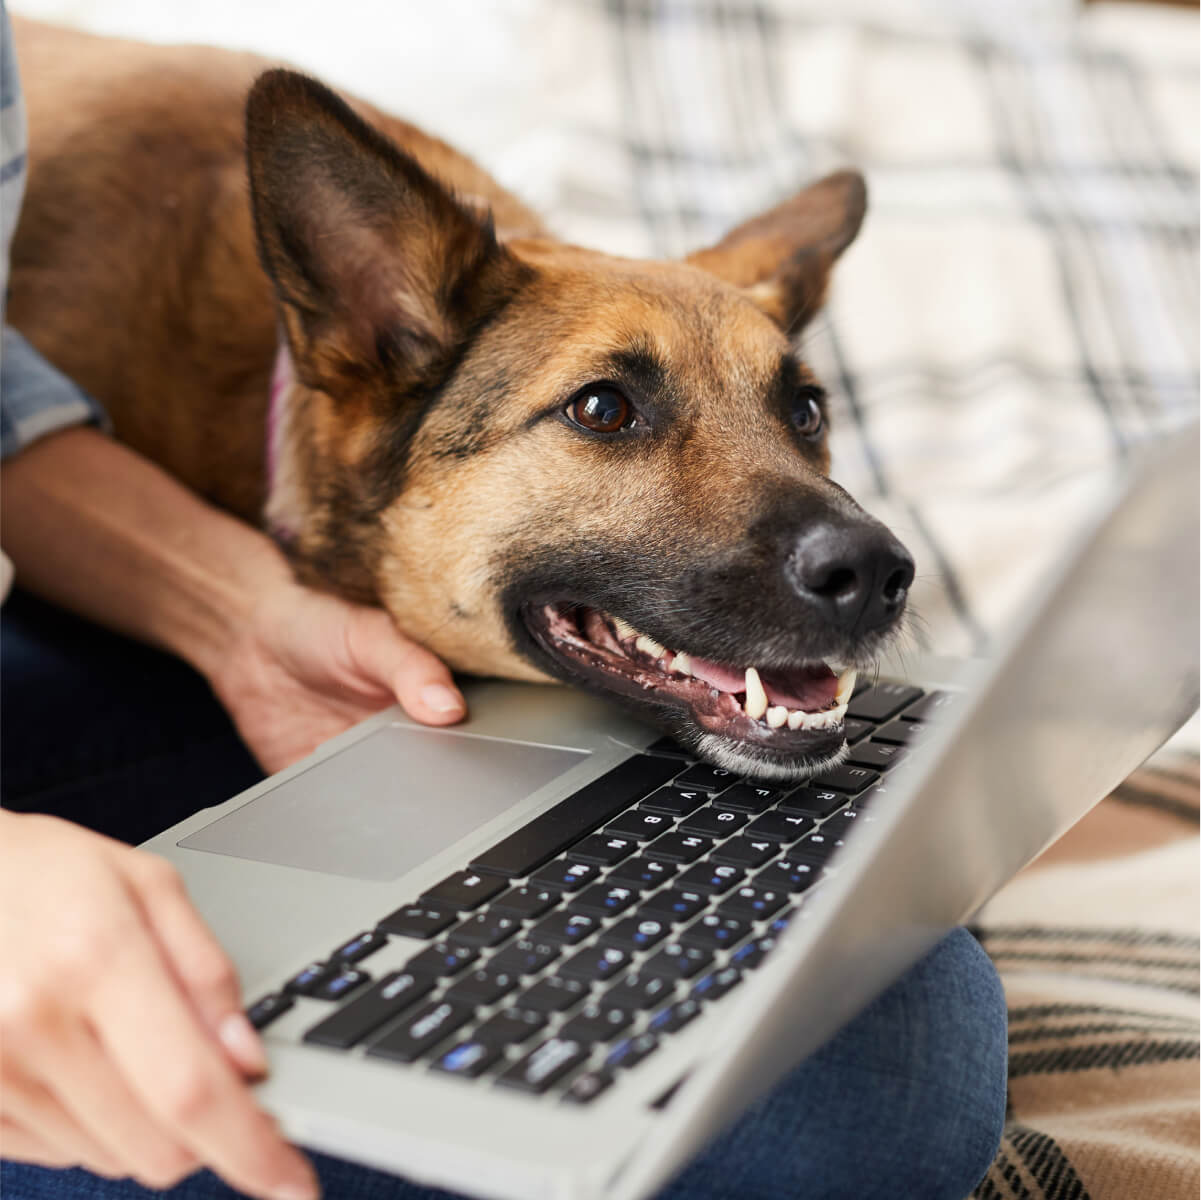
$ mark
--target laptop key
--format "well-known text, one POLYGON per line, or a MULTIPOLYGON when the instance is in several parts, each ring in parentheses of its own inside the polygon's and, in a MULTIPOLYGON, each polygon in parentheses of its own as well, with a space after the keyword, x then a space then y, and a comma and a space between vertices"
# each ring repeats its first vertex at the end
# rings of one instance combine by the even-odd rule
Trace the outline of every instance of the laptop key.
POLYGON ((788 894, 781 890, 772 889, 755 884, 747 884, 740 887, 726 898, 716 910, 719 915, 749 920, 759 920, 768 918, 788 903, 788 894))
POLYGON ((470 1020, 474 1012, 474 1005, 443 1000, 437 1000, 405 1018, 403 1022, 367 1047, 367 1055, 406 1063, 415 1061, 470 1020))
POLYGON ((312 998, 322 1000, 342 1000, 370 981, 370 975, 365 971, 352 966, 346 966, 309 993, 312 998))
POLYGON ((651 1019, 648 1025, 648 1031, 655 1034, 663 1034, 676 1031, 700 1015, 701 1002, 692 997, 690 997, 658 1012, 651 1019))
POLYGON ((858 720, 849 717, 844 720, 844 736, 848 744, 853 746, 857 742, 875 732, 876 727, 871 721, 858 720))
POLYGON ((604 994, 604 1003, 616 1008, 632 1011, 654 1008, 673 996, 676 980, 664 975, 635 972, 627 975, 604 994))
POLYGON ((623 862, 608 873, 607 880, 612 883, 629 884, 643 890, 655 888, 668 881, 678 872, 679 868, 676 863, 643 855, 639 855, 623 862))
POLYGON ((806 814, 787 814, 779 812, 766 813, 751 823, 746 832, 749 837, 787 843, 794 842, 815 826, 814 818, 806 814))
POLYGON ((378 1028, 422 999, 436 987, 435 979, 405 971, 397 971, 386 976, 332 1014, 305 1032, 303 1041, 338 1049, 349 1049, 378 1028))
POLYGON ((601 833, 588 836, 569 850, 566 856, 571 860, 597 864, 603 866, 612 866, 633 853, 639 846, 636 838, 601 833))
POLYGON ((387 935, 376 930, 360 933, 334 950, 329 959, 351 963, 356 963, 374 953, 388 943, 387 935))
POLYGON ((593 914, 569 909, 553 913, 546 917, 530 930, 530 937, 538 940, 563 943, 570 945, 578 944, 597 930, 602 925, 602 917, 593 914))
POLYGON ((748 814, 734 810, 726 810, 706 807, 680 822, 680 830, 684 832, 714 838, 722 838, 739 830, 749 819, 748 814))
POLYGON ((518 918, 501 913, 483 912, 470 917, 454 929, 453 936, 456 941, 487 948, 499 944, 521 928, 521 922, 518 918))
POLYGON ((790 857, 805 860, 823 863, 829 858, 837 847, 837 838, 826 831, 823 825, 792 846, 789 851, 790 857))
POLYGON ((736 966, 727 966, 718 970, 707 974, 698 980, 693 986, 690 994, 692 998, 707 1001, 715 1000, 724 995, 742 980, 742 973, 736 966))
POLYGON ((552 1037, 537 1047, 498 1077, 496 1084, 535 1094, 543 1093, 558 1080, 583 1062, 588 1057, 589 1047, 572 1039, 552 1037))
POLYGON ((587 1004, 580 1012, 567 1021, 559 1031, 559 1036, 585 1043, 593 1043, 607 1041, 625 1032, 634 1023, 634 1014, 611 1003, 606 995, 603 1004, 587 1004))
POLYGON ((931 691, 914 703, 910 704, 901 715, 904 720, 918 721, 935 720, 948 710, 962 703, 966 693, 957 692, 931 691))
POLYGON ((436 977, 442 977, 454 975, 474 961, 478 956, 478 950, 468 945, 442 941, 429 947, 406 963, 404 969, 419 974, 426 974, 436 977))
POLYGON ((532 886, 562 891, 575 891, 599 877, 600 869, 596 864, 580 862, 571 862, 565 859, 559 859, 541 870, 529 881, 532 886))
POLYGON ((716 848, 711 857, 713 862, 743 868, 756 868, 775 856, 780 851, 780 845, 777 841, 761 840, 745 836, 740 836, 732 839, 716 848))
POLYGON ((714 957, 713 952, 703 947, 689 946, 674 941, 667 944, 640 967, 640 971, 645 974, 659 975, 671 980, 685 979, 693 977, 710 964, 714 957))
POLYGON ((284 991, 289 994, 309 996, 339 970, 341 964, 321 962, 313 962, 301 969, 284 986, 284 991))
POLYGON ((885 771, 903 761, 905 754, 901 746, 873 740, 861 743, 851 751, 846 761, 853 766, 868 767, 878 770, 885 771))
POLYGON ((813 778, 811 782, 818 788, 856 794, 877 781, 880 777, 878 772, 868 768, 843 765, 831 768, 820 775, 813 778))
POLYGON ((744 868, 731 864, 719 864, 707 862, 696 864, 681 874, 675 882, 675 886, 688 890, 694 890, 712 894, 724 892, 741 880, 746 873, 744 868))
POLYGON ((641 801, 639 808, 676 817, 685 816, 709 800, 709 793, 700 789, 689 789, 666 786, 659 789, 641 801))
POLYGON ((776 944, 776 939, 770 935, 747 942, 738 948, 730 957, 730 965, 743 970, 751 970, 760 965, 763 960, 776 944))
POLYGON ((523 1010, 510 1007, 496 1013, 475 1031, 473 1039, 502 1050, 509 1045, 517 1045, 544 1029, 549 1019, 546 1013, 530 1009, 523 1010))
POLYGON ((599 914, 603 916, 616 916, 637 903, 640 895, 639 890, 619 884, 609 885, 606 881, 591 886, 573 898, 571 908, 572 912, 581 911, 599 914))
POLYGON ((663 859, 674 862, 685 863, 693 862, 707 852, 714 844, 713 839, 679 832, 671 832, 659 837, 646 848, 646 852, 649 857, 663 859))
POLYGON ((790 858, 773 862, 755 875, 755 884, 772 889, 781 889, 793 894, 803 892, 813 885, 821 876, 822 866, 818 863, 790 858))
POLYGON ((682 923, 690 919, 708 905, 710 895, 692 890, 667 889, 654 895, 644 902, 641 911, 657 916, 661 916, 674 923, 682 923))
POLYGON ((701 763, 697 763, 686 770, 672 781, 674 786, 687 789, 698 788, 715 794, 740 781, 739 775, 728 769, 701 763))
POLYGON ((588 983, 607 980, 630 964, 632 956, 630 951, 616 946, 594 946, 580 950, 557 969, 556 973, 562 977, 575 979, 588 983))
POLYGON ((292 997, 282 993, 272 993, 262 997, 244 1010, 247 1017, 256 1030, 261 1030, 267 1027, 270 1023, 293 1007, 295 1002, 292 997))
POLYGON ((477 908, 485 901, 505 890, 507 884, 504 879, 471 871, 460 871, 443 880, 419 898, 419 903, 465 911, 477 908))
POLYGON ((585 1072, 575 1078, 562 1095, 564 1102, 579 1104, 587 1104, 605 1091, 613 1083, 613 1076, 610 1070, 599 1069, 585 1072))
POLYGON ((510 889, 491 903, 487 911, 497 911, 523 919, 531 919, 536 918, 555 906, 561 898, 559 891, 529 885, 510 889))
POLYGON ((621 921, 614 926, 606 930, 601 939, 601 945, 615 945, 624 949, 644 950, 654 945, 670 933, 670 923, 665 919, 651 915, 643 916, 639 914, 621 921))
POLYGON ((643 1033, 616 1042, 609 1051, 604 1060, 604 1070, 609 1071, 616 1069, 627 1069, 640 1062, 656 1050, 660 1044, 658 1036, 651 1033, 643 1033))
POLYGON ((689 759, 694 756, 673 738, 665 736, 658 739, 645 749, 645 753, 663 755, 680 759, 689 759))
POLYGON ((377 928, 387 933, 422 939, 433 938, 457 921, 457 913, 451 908, 415 904, 402 907, 385 917, 378 923, 377 928))
POLYGON ((520 976, 535 974, 561 954, 562 950, 559 945, 531 937, 523 937, 502 949, 487 961, 487 969, 491 971, 510 973, 520 976))
POLYGON ((888 743, 901 746, 914 744, 930 733, 930 727, 922 722, 901 717, 893 720, 874 731, 873 741, 888 743))
POLYGON ((849 802, 850 796, 838 791, 804 787, 795 790, 781 801, 778 808, 781 813, 808 815, 820 819, 829 815, 849 802))
POLYGON ((854 719, 882 722, 890 718, 923 696, 922 689, 898 683, 879 682, 852 697, 848 710, 848 716, 854 719))
POLYGON ((771 788, 749 783, 741 783, 733 786, 718 796, 713 802, 715 808, 736 810, 753 814, 764 812, 779 800, 785 794, 781 789, 771 788))
POLYGON ((435 1058, 432 1065, 434 1070, 448 1074, 471 1078, 477 1077, 490 1067, 502 1054, 504 1047, 473 1039, 458 1043, 435 1058))
POLYGON ((684 945, 695 945, 707 949, 718 950, 727 948, 736 944, 750 931, 750 924, 747 920, 713 913, 703 916, 680 934, 679 939, 684 945))
POLYGON ((635 755, 564 800, 485 852, 469 865, 472 869, 489 871, 512 877, 527 875, 670 779, 680 768, 674 759, 635 755))
POLYGON ((445 999, 473 1004, 478 1007, 494 1003, 517 987, 520 979, 516 974, 492 971, 482 967, 459 979, 445 993, 445 999))
POLYGON ((512 1000, 512 1008, 548 1013, 564 1011, 589 994, 589 985, 578 979, 565 978, 557 975, 549 975, 512 1000))
POLYGON ((675 819, 664 813, 633 809, 622 814, 608 824, 604 830, 605 836, 630 837, 640 841, 647 841, 658 836, 672 828, 675 819))

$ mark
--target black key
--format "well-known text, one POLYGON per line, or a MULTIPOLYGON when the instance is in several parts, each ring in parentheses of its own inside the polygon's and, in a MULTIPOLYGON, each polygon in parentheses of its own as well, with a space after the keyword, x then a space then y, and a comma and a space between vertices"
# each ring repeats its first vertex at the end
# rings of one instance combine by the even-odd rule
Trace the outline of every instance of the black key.
POLYGON ((483 967, 461 978, 446 991, 445 997, 450 1000, 473 1004, 478 1007, 491 1004, 495 1002, 518 986, 519 978, 515 973, 498 972, 483 967))
POLYGON ((679 939, 684 945, 694 945, 713 950, 725 949, 736 944, 751 930, 747 920, 711 913, 703 916, 680 934, 679 939))
POLYGON ((462 1077, 474 1078, 479 1076, 501 1056, 503 1050, 501 1046, 473 1039, 459 1043, 435 1058, 432 1068, 438 1071, 462 1077))
POLYGON ((849 766, 837 766, 827 770, 810 781, 817 788, 856 794, 878 780, 879 772, 868 768, 849 766))
POLYGON ((580 950, 558 968, 556 973, 564 977, 577 979, 588 983, 607 980, 626 967, 631 961, 631 951, 615 946, 594 946, 580 950))
POLYGON ((624 949, 643 950, 654 945, 670 933, 670 923, 665 919, 652 916, 635 915, 620 922, 605 932, 601 940, 603 945, 614 945, 624 949))
POLYGON ((882 722, 890 718, 923 695, 921 689, 898 683, 880 682, 853 696, 848 707, 848 716, 855 719, 882 722))
POLYGON ((634 1013, 613 1005, 606 995, 604 1003, 587 1005, 577 1014, 565 1023, 559 1031, 559 1036, 585 1043, 607 1041, 623 1033, 634 1023, 634 1013))
POLYGON ((740 777, 732 770, 697 762, 672 781, 674 786, 686 789, 699 788, 713 794, 723 791, 728 787, 738 782, 740 777))
POLYGON ((672 817, 663 813, 633 809, 619 816, 608 824, 604 832, 605 836, 630 837, 640 841, 647 841, 672 828, 674 822, 672 817))
POLYGON ((780 852, 780 842, 743 836, 733 838, 716 848, 711 857, 714 863, 746 868, 757 868, 780 852))
POLYGON ((386 976, 370 988, 304 1033, 304 1041, 339 1049, 348 1049, 378 1028, 426 996, 436 985, 432 978, 398 970, 386 976))
POLYGON ((571 862, 565 859, 560 859, 541 870, 530 881, 531 886, 561 891, 575 891, 599 877, 601 868, 594 864, 579 862, 571 862))
POLYGON ((839 791, 802 787, 797 789, 779 803, 779 812, 792 814, 796 813, 805 814, 818 818, 824 818, 849 802, 849 796, 839 791))
POLYGON ((504 879, 471 871, 460 871, 441 881, 420 898, 419 903, 465 911, 475 909, 485 901, 504 891, 507 885, 504 879))
POLYGON ((475 946, 486 947, 495 946, 522 928, 518 918, 499 912, 486 911, 470 917, 453 930, 453 940, 475 946))
POLYGON ((572 945, 577 944, 599 929, 602 923, 602 918, 596 915, 567 909, 553 913, 546 917, 530 930, 529 935, 532 939, 572 945))
POLYGON ((648 1025, 648 1031, 657 1034, 674 1032, 688 1023, 699 1015, 701 1010, 701 1003, 690 996, 689 998, 662 1010, 652 1017, 648 1025))
POLYGON ((330 956, 331 961, 336 960, 344 962, 358 962, 377 951, 389 942, 386 934, 376 931, 367 931, 360 934, 339 946, 330 956))
POLYGON ((708 863, 695 864, 684 872, 675 882, 677 887, 709 893, 718 893, 726 891, 740 881, 745 874, 745 870, 737 865, 708 863))
POLYGON ((413 1062, 453 1033, 470 1020, 474 1010, 473 1005, 440 1000, 431 1003, 407 1017, 402 1023, 368 1046, 367 1055, 402 1062, 413 1062))
POLYGON ((680 767, 673 759, 636 755, 581 789, 494 846, 469 865, 473 868, 515 877, 528 874, 668 780, 680 767))
POLYGON ((790 848, 789 853, 791 858, 820 863, 824 863, 837 847, 837 838, 828 833, 824 832, 824 825, 790 848))
POLYGON ((731 787, 714 800, 714 807, 722 809, 730 809, 754 814, 766 811, 783 796, 784 790, 747 783, 740 783, 731 787))
POLYGON ((700 789, 689 789, 667 786, 657 790, 640 803, 639 807, 654 812, 667 814, 677 817, 685 816, 701 805, 707 802, 709 793, 700 789))
POLYGON ((585 1072, 575 1078, 565 1091, 563 1097, 563 1101, 578 1104, 587 1104, 607 1089, 613 1083, 613 1075, 609 1070, 599 1069, 585 1072))
POLYGON ((501 1050, 510 1045, 517 1045, 544 1029, 549 1017, 544 1013, 533 1010, 522 1010, 509 1007, 495 1014, 475 1031, 473 1038, 501 1050))
POLYGON ((760 839, 767 839, 778 842, 791 843, 813 828, 815 823, 813 818, 806 814, 788 814, 780 812, 771 812, 758 818, 747 828, 747 836, 760 839))
POLYGON ((457 913, 451 908, 416 904, 405 906, 388 915, 379 922, 377 927, 384 932, 421 939, 433 938, 445 930, 457 920, 457 913))
POLYGON ((867 767, 884 772, 904 759, 904 751, 901 746, 874 740, 863 742, 853 749, 846 761, 853 766, 867 767))
POLYGON ((677 924, 689 920, 708 905, 709 894, 688 890, 668 889, 658 893, 645 901, 641 910, 651 915, 664 917, 669 921, 677 924))
POLYGON ((696 946, 686 946, 674 941, 665 946, 643 964, 640 969, 642 973, 660 975, 671 980, 690 978, 709 965, 713 958, 711 951, 696 946))
POLYGON ((609 882, 629 884, 643 890, 655 888, 668 881, 678 872, 679 868, 675 863, 646 856, 640 855, 622 862, 607 875, 609 882))
POLYGON ((708 851, 714 843, 712 839, 678 832, 672 832, 663 835, 646 848, 647 856, 674 862, 686 863, 692 862, 708 851))
POLYGON ((741 981, 742 973, 739 968, 731 965, 705 975, 694 984, 690 994, 692 998, 707 1001, 715 1000, 724 995, 741 981))
POLYGON ((489 911, 497 911, 523 919, 531 919, 540 916, 558 903, 561 897, 558 891, 528 885, 512 888, 496 899, 489 907, 489 911))
POLYGON ((323 1000, 342 1000, 370 981, 370 976, 366 971, 347 965, 310 993, 313 998, 323 1000))
POLYGON ((716 838, 723 838, 739 830, 750 819, 746 813, 733 810, 721 810, 713 808, 705 808, 682 821, 679 827, 683 832, 716 838))
POLYGON ((487 970, 517 974, 518 976, 535 974, 562 952, 559 945, 530 937, 523 937, 501 950, 487 962, 487 970))
POLYGON ((847 835, 856 825, 868 823, 874 820, 872 814, 857 807, 851 807, 837 814, 822 826, 822 832, 833 838, 836 847, 842 846, 847 835))
POLYGON ((965 697, 965 693, 955 692, 932 691, 907 708, 901 715, 904 720, 920 721, 935 720, 948 710, 961 704, 965 697))
POLYGON ((623 912, 638 901, 641 892, 637 889, 619 884, 611 885, 606 881, 592 886, 572 899, 571 912, 581 911, 600 914, 604 916, 615 916, 623 912))
POLYGON ((755 884, 774 890, 784 890, 793 894, 803 892, 817 882, 821 875, 822 869, 819 863, 791 858, 777 861, 764 868, 755 877, 755 884))
POLYGON ((844 719, 844 735, 848 744, 852 745, 873 733, 877 727, 871 722, 849 718, 844 719))
POLYGON ((246 1015, 255 1029, 261 1030, 267 1027, 270 1023, 293 1007, 295 1003, 291 996, 281 993, 272 993, 262 997, 246 1009, 246 1015))
POLYGON ((675 987, 675 980, 665 975, 634 972, 626 976, 604 994, 604 1004, 631 1012, 658 1006, 671 997, 675 987))
POLYGON ((612 866, 631 854, 638 848, 637 839, 601 833, 588 836, 569 850, 567 856, 571 860, 598 864, 602 866, 612 866))
POLYGON ((478 950, 471 946, 441 940, 407 962, 404 969, 415 973, 441 977, 454 975, 474 961, 478 956, 478 950))
POLYGON ((789 902, 788 893, 781 890, 767 888, 756 883, 741 886, 728 896, 716 910, 719 915, 751 920, 767 919, 789 902))
POLYGON ((498 1077, 497 1084, 536 1094, 544 1092, 559 1079, 583 1062, 588 1057, 589 1047, 575 1040, 553 1037, 540 1045, 498 1077))
POLYGON ((730 957, 730 965, 738 968, 744 971, 753 969, 759 965, 776 944, 776 939, 770 935, 747 942, 736 950, 730 957))
POLYGON ((604 1061, 604 1066, 606 1070, 628 1069, 644 1059, 658 1047, 660 1041, 656 1035, 649 1033, 644 1033, 620 1040, 611 1048, 604 1061))
POLYGON ((929 733, 929 727, 921 722, 906 719, 902 717, 894 720, 879 728, 875 733, 873 741, 888 743, 900 746, 913 745, 929 733))
POLYGON ((303 968, 284 985, 284 991, 293 995, 310 995, 340 969, 340 964, 335 963, 313 962, 303 968))
POLYGON ((551 975, 541 980, 525 992, 517 996, 512 1002, 512 1007, 519 1009, 544 1013, 550 1013, 562 1011, 572 1006, 589 993, 589 987, 583 981, 551 975))
POLYGON ((665 736, 660 738, 645 749, 645 753, 663 755, 679 759, 687 759, 692 757, 691 753, 673 739, 665 736))

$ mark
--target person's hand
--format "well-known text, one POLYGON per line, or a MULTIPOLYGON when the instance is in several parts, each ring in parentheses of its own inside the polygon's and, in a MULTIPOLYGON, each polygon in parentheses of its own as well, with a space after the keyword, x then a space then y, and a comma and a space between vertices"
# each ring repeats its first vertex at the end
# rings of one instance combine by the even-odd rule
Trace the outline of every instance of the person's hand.
POLYGON ((79 1165, 107 1177, 132 1176, 146 1186, 162 1188, 207 1165, 235 1187, 255 1197, 301 1200, 319 1195, 315 1175, 303 1156, 283 1140, 274 1121, 255 1102, 247 1082, 267 1069, 261 1042, 241 1011, 238 984, 232 966, 189 902, 178 875, 165 861, 53 818, 0 812, 0 1045, 0 1155, 53 1167, 79 1165))
POLYGON ((413 719, 432 725, 450 724, 463 718, 467 707, 446 666, 435 655, 401 633, 386 611, 352 604, 287 580, 266 588, 238 642, 207 671, 211 685, 253 753, 269 773, 283 768, 350 726, 397 700, 413 719))

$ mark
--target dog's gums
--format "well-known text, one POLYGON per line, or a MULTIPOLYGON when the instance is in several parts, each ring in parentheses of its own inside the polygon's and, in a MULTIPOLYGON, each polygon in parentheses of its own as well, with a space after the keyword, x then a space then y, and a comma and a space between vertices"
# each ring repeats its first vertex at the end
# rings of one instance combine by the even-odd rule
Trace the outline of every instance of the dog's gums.
POLYGON ((766 670, 722 664, 663 647, 621 618, 594 608, 571 604, 542 604, 524 609, 525 624, 540 647, 580 680, 625 697, 679 710, 681 728, 712 759, 758 775, 797 777, 816 771, 838 759, 844 747, 844 719, 857 676, 854 667, 837 674, 824 662, 807 663, 792 668, 766 670))

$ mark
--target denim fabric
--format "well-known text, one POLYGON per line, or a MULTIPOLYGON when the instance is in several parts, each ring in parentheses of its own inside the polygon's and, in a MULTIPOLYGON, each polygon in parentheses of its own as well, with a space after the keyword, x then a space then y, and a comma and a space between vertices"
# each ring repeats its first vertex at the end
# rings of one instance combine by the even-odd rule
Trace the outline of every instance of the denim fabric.
MULTIPOLYGON (((968 932, 958 929, 717 1140, 662 1193, 663 1200, 874 1200, 962 1200, 987 1169, 999 1144, 1005 1104, 1006 1024, 1004 997, 991 963, 968 932)), ((167 656, 89 626, 20 595, 0 612, 0 680, 3 686, 3 786, 5 805, 87 817, 92 826, 117 836, 144 837, 245 785, 256 771, 201 679, 167 656)), ((6 1162, 0 1169, 3 1200, 140 1200, 156 1195, 128 1181, 111 1182, 79 1170, 59 1171, 6 1162)), ((313 1156, 331 1200, 440 1200, 445 1194, 324 1155, 313 1156)), ((236 1194, 203 1171, 166 1194, 176 1200, 216 1200, 236 1194)))

